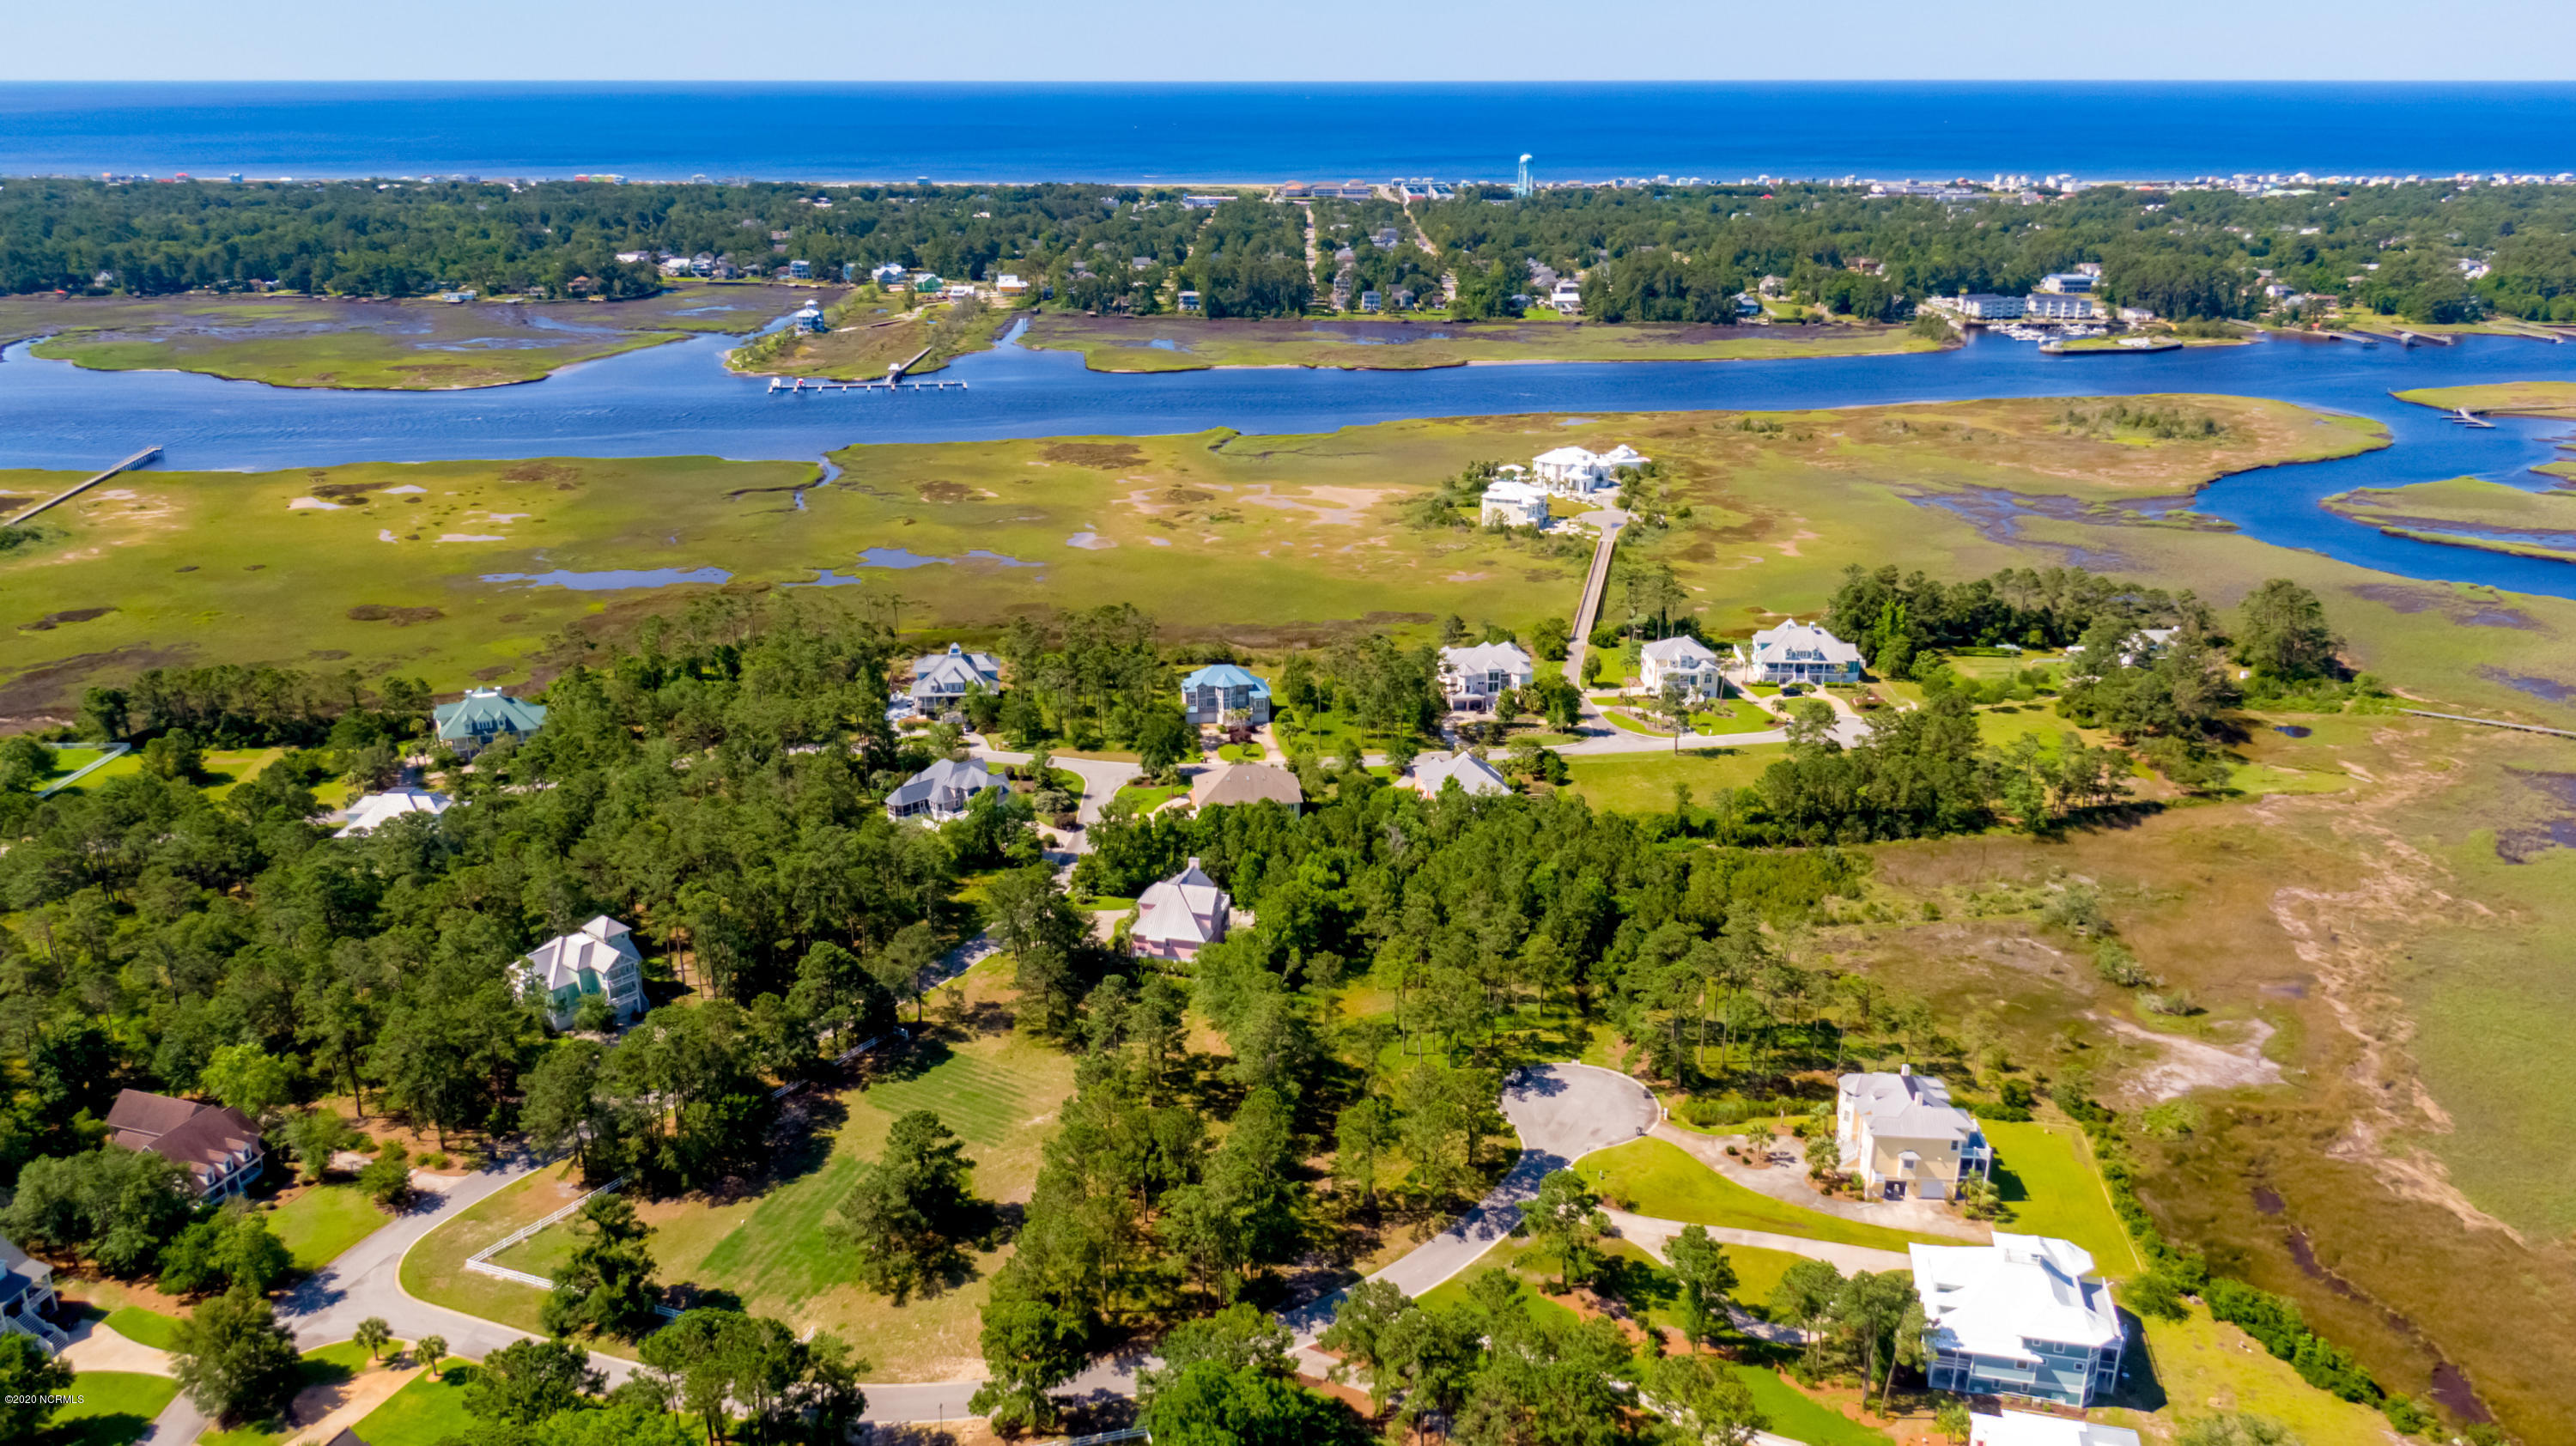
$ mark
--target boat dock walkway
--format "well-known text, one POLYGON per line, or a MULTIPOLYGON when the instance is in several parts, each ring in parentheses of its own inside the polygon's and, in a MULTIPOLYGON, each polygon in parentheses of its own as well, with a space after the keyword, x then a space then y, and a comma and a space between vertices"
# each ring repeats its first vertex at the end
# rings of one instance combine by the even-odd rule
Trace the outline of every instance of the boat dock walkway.
POLYGON ((160 458, 163 449, 156 445, 147 447, 109 468, 7 519, 0 525, 13 526, 20 525, 57 505, 125 471, 142 466, 160 458))
POLYGON ((2455 409, 2447 419, 2456 424, 2470 427, 2491 429, 2496 425, 2463 407, 2455 409))
POLYGON ((795 394, 861 391, 888 392, 899 390, 925 390, 966 389, 968 384, 963 381, 901 381, 898 374, 890 374, 887 379, 862 381, 812 381, 802 378, 792 379, 772 377, 766 390, 770 394, 784 393, 795 394))

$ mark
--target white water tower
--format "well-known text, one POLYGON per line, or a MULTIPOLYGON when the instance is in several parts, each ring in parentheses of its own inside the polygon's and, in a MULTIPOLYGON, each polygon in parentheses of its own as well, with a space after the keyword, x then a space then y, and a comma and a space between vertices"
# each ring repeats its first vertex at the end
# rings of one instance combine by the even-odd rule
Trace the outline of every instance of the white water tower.
POLYGON ((1527 198, 1535 192, 1531 168, 1533 156, 1527 152, 1519 157, 1518 171, 1513 193, 1517 197, 1527 198))

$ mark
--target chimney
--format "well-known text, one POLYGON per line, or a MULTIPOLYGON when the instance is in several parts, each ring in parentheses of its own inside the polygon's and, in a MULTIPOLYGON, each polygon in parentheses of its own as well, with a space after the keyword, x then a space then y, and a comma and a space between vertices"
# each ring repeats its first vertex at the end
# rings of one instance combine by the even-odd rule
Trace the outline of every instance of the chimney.
POLYGON ((1910 1063, 1901 1063, 1899 1067, 1898 1074, 1902 1077, 1911 1077, 1911 1068, 1910 1063))

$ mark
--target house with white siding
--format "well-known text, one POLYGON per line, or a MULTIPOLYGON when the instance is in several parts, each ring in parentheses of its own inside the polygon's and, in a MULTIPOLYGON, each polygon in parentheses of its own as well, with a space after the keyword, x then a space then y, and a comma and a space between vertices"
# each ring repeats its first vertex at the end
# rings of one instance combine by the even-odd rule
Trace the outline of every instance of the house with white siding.
POLYGON ((518 963, 511 980, 519 998, 538 1004, 552 1029, 569 1030, 583 996, 605 996, 619 1024, 628 1023, 645 1011, 640 974, 641 958, 628 927, 602 914, 573 932, 545 942, 518 963))
POLYGON ((1530 686, 1534 678, 1534 666, 1528 653, 1512 642, 1446 647, 1439 652, 1439 675, 1448 707, 1454 711, 1491 711, 1499 695, 1508 690, 1530 686))
POLYGON ((1684 634, 1645 643, 1640 650, 1640 678, 1649 693, 1660 696, 1668 683, 1679 685, 1685 693, 1711 697, 1723 690, 1720 655, 1698 640, 1684 634))
POLYGON ((1792 621, 1756 632, 1748 643, 1736 646, 1738 664, 1750 681, 1777 683, 1844 683, 1860 681, 1863 666, 1860 649, 1835 637, 1820 626, 1792 621))
POLYGON ((954 761, 941 758, 886 795, 885 808, 889 818, 933 825, 964 816, 979 793, 1008 786, 980 760, 954 761))
POLYGON ((2084 1408, 2116 1388, 2126 1336, 2108 1284, 2092 1276, 2094 1260, 2087 1250, 2061 1239, 1997 1232, 1990 1246, 1908 1246, 1915 1286, 1926 1317, 1926 1372, 1931 1389, 1959 1394, 2025 1398, 2084 1408))

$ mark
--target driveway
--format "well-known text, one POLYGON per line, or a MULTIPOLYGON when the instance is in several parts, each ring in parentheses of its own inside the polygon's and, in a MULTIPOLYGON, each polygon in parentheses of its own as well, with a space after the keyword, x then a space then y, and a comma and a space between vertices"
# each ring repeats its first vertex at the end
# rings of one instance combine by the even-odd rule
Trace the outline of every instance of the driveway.
MULTIPOLYGON (((1053 766, 1077 774, 1083 781, 1083 790, 1075 815, 1083 829, 1070 837, 1057 836, 1069 852, 1078 854, 1089 850, 1088 832, 1118 791, 1143 773, 1140 765, 1130 762, 1057 756, 1053 757, 1053 766)), ((1014 766, 1030 763, 1033 754, 993 749, 979 741, 969 748, 970 755, 988 762, 1014 766)))
POLYGON ((1723 1137, 1702 1134, 1664 1122, 1653 1129, 1654 1137, 1676 1146, 1729 1181, 1806 1210, 1879 1227, 1952 1237, 1981 1244, 1992 1242, 1992 1225, 1962 1218, 1946 1206, 1917 1199, 1897 1201, 1851 1199, 1825 1195, 1810 1187, 1798 1159, 1766 1140, 1759 1146, 1774 1164, 1757 1170, 1724 1153, 1729 1145, 1752 1150, 1756 1143, 1741 1136, 1723 1137))

